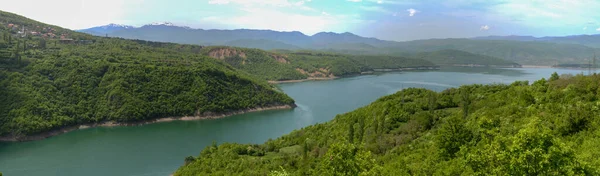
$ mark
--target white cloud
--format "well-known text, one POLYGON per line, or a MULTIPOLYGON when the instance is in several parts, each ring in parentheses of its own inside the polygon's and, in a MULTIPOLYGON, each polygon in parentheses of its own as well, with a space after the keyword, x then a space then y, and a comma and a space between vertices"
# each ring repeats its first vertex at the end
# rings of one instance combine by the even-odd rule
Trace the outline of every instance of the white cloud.
POLYGON ((518 21, 524 25, 539 27, 562 27, 572 25, 579 25, 600 18, 600 13, 598 13, 598 8, 600 5, 600 1, 596 0, 557 0, 553 1, 535 0, 507 0, 503 3, 498 3, 489 7, 489 14, 497 14, 505 17, 508 19, 519 19, 518 21))
POLYGON ((415 9, 411 8, 406 10, 409 12, 409 16, 414 16, 415 14, 421 12, 415 9))
POLYGON ((483 25, 485 26, 481 26, 480 29, 481 30, 486 31, 490 29, 491 28, 487 25, 483 25))
POLYGON ((346 1, 355 2, 361 2, 363 0, 348 0, 346 1))
POLYGON ((251 8, 243 10, 247 12, 245 15, 236 16, 226 19, 221 22, 250 29, 267 29, 283 31, 300 31, 311 34, 330 29, 331 26, 336 25, 339 21, 336 16, 328 15, 323 15, 327 13, 322 11, 321 15, 311 16, 313 15, 304 15, 293 13, 289 13, 272 9, 251 8), (263 20, 268 19, 270 20, 263 20))
POLYGON ((597 28, 596 31, 600 31, 600 28, 597 28))
POLYGON ((210 4, 226 4, 230 3, 229 0, 211 0, 207 2, 210 4))
POLYGON ((376 2, 379 4, 382 4, 384 2, 380 0, 376 2))
POLYGON ((587 30, 587 26, 583 28, 583 30, 587 30))
POLYGON ((325 15, 329 16, 330 14, 326 12, 323 11, 322 14, 325 15))

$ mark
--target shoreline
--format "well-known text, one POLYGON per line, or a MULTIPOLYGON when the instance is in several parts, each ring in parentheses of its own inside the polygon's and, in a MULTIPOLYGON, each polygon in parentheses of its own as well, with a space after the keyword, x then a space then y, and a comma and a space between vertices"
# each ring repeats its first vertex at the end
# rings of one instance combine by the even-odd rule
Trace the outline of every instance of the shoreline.
POLYGON ((218 119, 227 117, 237 115, 253 112, 257 112, 273 110, 293 109, 297 106, 294 104, 290 105, 279 105, 263 107, 258 107, 235 111, 222 113, 214 113, 208 112, 201 115, 192 116, 172 117, 167 117, 141 121, 135 122, 122 122, 108 121, 96 123, 90 123, 66 127, 37 134, 33 135, 25 136, 0 136, 0 142, 20 142, 40 140, 74 131, 84 129, 99 127, 105 127, 128 126, 138 126, 156 123, 178 121, 193 121, 197 120, 218 119))
POLYGON ((536 65, 535 65, 522 65, 522 68, 554 68, 551 66, 536 65))
POLYGON ((351 77, 355 76, 366 75, 372 74, 380 72, 380 73, 391 72, 413 71, 422 71, 439 70, 439 66, 434 66, 430 67, 409 67, 405 68, 385 69, 374 69, 371 71, 367 71, 354 74, 344 75, 344 76, 322 77, 310 77, 306 79, 293 80, 273 81, 272 80, 266 81, 271 84, 294 83, 310 81, 322 81, 333 80, 341 78, 351 77))
POLYGON ((297 80, 293 80, 275 81, 268 81, 268 83, 273 84, 289 83, 293 83, 309 81, 319 81, 332 80, 340 78, 338 77, 321 77, 323 78, 316 77, 312 77, 314 78, 301 79, 297 80))

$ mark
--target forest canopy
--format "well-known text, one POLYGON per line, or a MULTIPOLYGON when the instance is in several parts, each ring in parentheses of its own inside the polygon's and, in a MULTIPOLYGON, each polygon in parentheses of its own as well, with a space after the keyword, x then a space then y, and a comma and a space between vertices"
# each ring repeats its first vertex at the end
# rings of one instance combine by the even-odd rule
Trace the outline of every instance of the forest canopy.
POLYGON ((200 115, 208 113, 223 113, 260 107, 292 105, 295 101, 265 81, 235 68, 224 62, 200 55, 201 46, 95 37, 44 24, 5 12, 0 12, 0 96, 0 136, 20 137, 76 125, 108 121, 121 122, 134 122, 166 117, 200 115), (30 33, 23 34, 21 29, 27 29, 30 33), (61 34, 60 38, 51 36, 61 34), (22 26, 15 29, 15 25, 22 26))
POLYGON ((186 164, 176 171, 174 175, 286 175, 502 175, 598 175, 600 164, 596 156, 600 153, 600 144, 599 93, 600 75, 585 76, 581 75, 553 75, 551 80, 542 79, 534 82, 518 81, 508 85, 501 84, 485 85, 468 85, 437 92, 424 89, 409 88, 379 99, 369 105, 335 117, 332 121, 303 128, 274 140, 258 145, 226 143, 206 147, 199 156, 188 158, 186 164))

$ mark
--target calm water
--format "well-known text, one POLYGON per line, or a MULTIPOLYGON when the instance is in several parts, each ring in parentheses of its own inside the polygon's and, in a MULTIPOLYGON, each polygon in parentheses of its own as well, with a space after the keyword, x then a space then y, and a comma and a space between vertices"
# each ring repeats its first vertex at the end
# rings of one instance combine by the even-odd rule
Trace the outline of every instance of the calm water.
POLYGON ((77 131, 39 141, 16 143, 0 143, 0 172, 7 176, 18 175, 96 175, 100 176, 109 175, 117 176, 122 175, 168 175, 176 170, 183 162, 185 156, 197 156, 203 148, 213 142, 262 143, 270 138, 276 138, 292 131, 312 124, 329 121, 337 114, 344 113, 368 104, 380 97, 408 87, 421 87, 439 91, 448 88, 468 84, 510 83, 516 80, 537 80, 544 77, 548 78, 552 72, 577 74, 588 71, 553 69, 495 69, 473 68, 445 68, 439 71, 391 73, 361 76, 330 81, 323 81, 283 84, 279 86, 297 102, 298 108, 291 110, 285 110, 251 113, 214 120, 158 123, 144 126, 130 127, 96 128, 77 131))

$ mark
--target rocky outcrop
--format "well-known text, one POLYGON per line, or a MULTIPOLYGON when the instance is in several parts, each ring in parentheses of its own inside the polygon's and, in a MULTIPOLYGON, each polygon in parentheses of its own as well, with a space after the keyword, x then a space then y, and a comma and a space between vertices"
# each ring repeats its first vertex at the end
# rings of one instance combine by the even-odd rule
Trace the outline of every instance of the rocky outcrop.
POLYGON ((336 76, 331 73, 330 74, 330 70, 326 68, 319 68, 317 71, 311 72, 310 73, 302 69, 298 68, 296 68, 297 71, 303 74, 308 76, 310 78, 336 78, 336 76))
POLYGON ((219 49, 214 49, 210 51, 208 55, 211 57, 219 59, 223 59, 235 56, 238 56, 244 59, 248 58, 247 57, 245 53, 236 49, 230 48, 217 48, 219 49))
POLYGON ((271 54, 271 57, 276 60, 276 61, 280 63, 289 64, 289 61, 286 60, 286 56, 274 54, 271 54))

